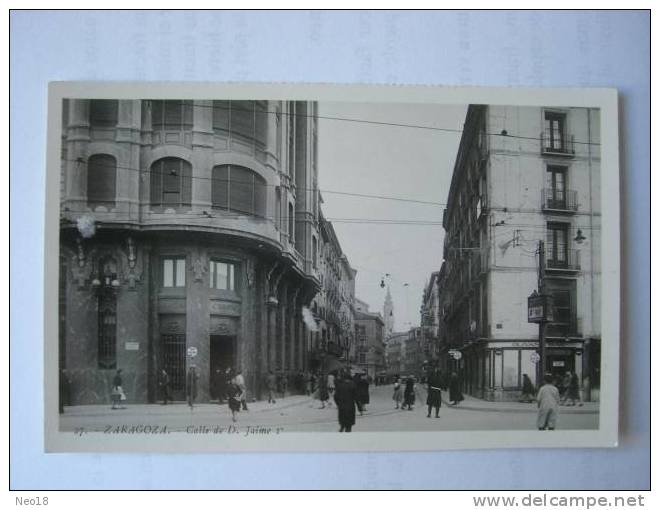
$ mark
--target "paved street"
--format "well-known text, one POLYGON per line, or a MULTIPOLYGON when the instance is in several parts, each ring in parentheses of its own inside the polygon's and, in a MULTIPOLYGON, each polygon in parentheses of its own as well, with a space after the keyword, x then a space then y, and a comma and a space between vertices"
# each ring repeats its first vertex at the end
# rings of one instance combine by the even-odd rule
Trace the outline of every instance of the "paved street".
MULTIPOLYGON (((457 407, 442 405, 439 419, 426 417, 426 393, 420 384, 418 404, 413 411, 394 410, 390 386, 371 387, 371 402, 363 416, 358 415, 354 431, 408 431, 459 430, 531 430, 535 428, 536 404, 486 402, 469 397, 457 407)), ((191 411, 183 402, 171 405, 128 405, 123 410, 111 410, 109 406, 87 406, 67 407, 61 421, 62 431, 73 431, 82 426, 87 431, 101 431, 109 427, 142 425, 167 427, 171 431, 191 431, 190 427, 229 426, 232 422, 227 405, 203 404, 197 406, 191 411)), ((249 403, 249 411, 239 413, 237 421, 238 426, 278 426, 289 432, 333 432, 338 430, 336 407, 321 409, 319 402, 304 396, 292 396, 277 400, 275 405, 264 402, 249 403)), ((593 403, 587 403, 582 407, 561 407, 558 429, 593 429, 598 427, 598 405, 593 403)))

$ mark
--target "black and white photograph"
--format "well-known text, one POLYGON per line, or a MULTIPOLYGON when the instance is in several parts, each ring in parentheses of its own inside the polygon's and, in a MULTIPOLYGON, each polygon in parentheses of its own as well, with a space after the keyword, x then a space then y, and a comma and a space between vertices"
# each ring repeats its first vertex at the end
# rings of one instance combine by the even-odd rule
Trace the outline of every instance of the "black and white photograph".
POLYGON ((171 451, 383 449, 617 445, 619 305, 618 151, 615 90, 526 90, 247 85, 115 84, 51 83, 49 133, 46 276, 46 447, 51 451, 171 451))

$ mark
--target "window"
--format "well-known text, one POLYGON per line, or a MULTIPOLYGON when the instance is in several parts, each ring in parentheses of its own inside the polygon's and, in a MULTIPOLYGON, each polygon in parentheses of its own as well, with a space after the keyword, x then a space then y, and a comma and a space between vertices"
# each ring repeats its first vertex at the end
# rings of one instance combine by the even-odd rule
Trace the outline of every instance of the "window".
POLYGON ((314 268, 316 269, 317 267, 317 241, 316 237, 312 237, 312 263, 314 268))
POLYGON ((167 258, 163 259, 162 286, 166 288, 179 287, 185 287, 186 283, 186 269, 185 258, 181 257, 182 258, 167 258))
POLYGON ((565 337, 577 333, 576 306, 576 281, 572 281, 551 279, 547 279, 546 284, 546 291, 553 297, 553 321, 548 324, 546 332, 548 336, 558 336, 565 337))
POLYGON ((190 163, 182 159, 169 157, 158 160, 151 166, 151 205, 176 206, 190 205, 191 201, 192 187, 192 169, 190 163))
POLYGON ((236 285, 235 276, 236 268, 235 264, 216 260, 211 260, 209 269, 210 279, 210 288, 214 289, 236 291, 236 285))
MULTIPOLYGON (((116 368, 116 330, 117 326, 116 305, 116 295, 112 287, 105 285, 99 290, 98 299, 98 355, 97 360, 99 369, 112 369, 116 368)), ((99 276, 100 280, 110 282, 116 279, 117 275, 116 262, 110 258, 101 259, 99 266, 99 276)))
POLYGON ((118 100, 90 100, 89 121, 92 128, 98 127, 113 128, 117 125, 118 115, 118 100))
POLYGON ((547 223, 547 236, 546 257, 548 267, 566 267, 568 263, 568 224, 564 223, 547 223))
POLYGON ((547 190, 546 195, 546 207, 553 209, 564 209, 566 205, 566 168, 559 166, 548 166, 546 173, 546 186, 547 190))
POLYGON ((295 174, 295 124, 296 117, 295 114, 295 102, 289 102, 288 128, 287 131, 288 137, 288 141, 287 145, 288 149, 288 173, 291 178, 294 178, 295 174))
POLYGON ((563 152, 566 149, 565 144, 565 130, 566 118, 565 114, 553 112, 545 112, 545 149, 563 152))
POLYGON ((234 165, 221 165, 213 168, 212 175, 212 204, 214 208, 229 210, 247 214, 265 217, 266 213, 266 181, 255 172, 245 167, 234 165))
POLYGON ((295 219, 293 205, 294 204, 290 203, 288 205, 288 229, 289 241, 293 243, 294 237, 294 223, 295 219))
POLYGON ((87 170, 87 196, 88 204, 93 205, 114 205, 116 198, 116 161, 113 156, 102 154, 91 156, 88 161, 87 170))
POLYGON ((185 101, 181 100, 170 100, 166 101, 152 101, 152 129, 156 131, 183 131, 192 130, 193 102, 189 100, 185 101))
POLYGON ((360 352, 358 356, 359 356, 359 361, 357 361, 361 364, 366 364, 366 353, 362 352, 360 352))

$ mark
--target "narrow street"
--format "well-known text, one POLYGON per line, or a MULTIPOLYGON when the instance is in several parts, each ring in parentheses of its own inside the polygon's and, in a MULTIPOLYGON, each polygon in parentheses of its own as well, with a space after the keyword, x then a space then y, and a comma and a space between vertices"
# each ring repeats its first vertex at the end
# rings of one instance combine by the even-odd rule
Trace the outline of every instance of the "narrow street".
MULTIPOLYGON (((412 411, 395 409, 391 400, 391 386, 371 387, 370 403, 362 416, 358 414, 354 431, 372 431, 499 430, 535 430, 536 406, 532 404, 486 402, 468 397, 457 407, 443 404, 439 419, 426 417, 426 391, 419 385, 417 404, 412 411)), ((194 407, 192 411, 183 402, 171 405, 128 405, 123 410, 111 410, 109 406, 80 406, 67 408, 61 418, 61 431, 74 431, 82 427, 86 432, 101 431, 122 426, 167 426, 168 430, 194 433, 196 427, 230 426, 232 422, 227 405, 203 404, 194 407)), ((255 426, 282 427, 284 432, 334 432, 338 430, 336 409, 334 405, 321 410, 319 402, 305 396, 290 396, 271 404, 262 401, 249 404, 249 411, 238 413, 236 425, 240 427, 255 426)), ((582 407, 561 407, 558 429, 593 429, 598 427, 598 406, 593 403, 587 403, 582 407)))

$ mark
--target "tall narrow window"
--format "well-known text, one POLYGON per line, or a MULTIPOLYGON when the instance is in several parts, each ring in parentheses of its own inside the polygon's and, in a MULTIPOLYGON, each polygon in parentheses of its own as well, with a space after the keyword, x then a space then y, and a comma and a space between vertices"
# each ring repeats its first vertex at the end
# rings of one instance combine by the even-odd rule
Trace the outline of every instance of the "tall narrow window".
POLYGON ((288 233, 290 242, 294 242, 294 219, 295 221, 293 204, 289 202, 288 207, 288 233))
POLYGON ((255 135, 255 101, 231 101, 231 125, 232 135, 237 135, 240 137, 253 139, 255 135))
POLYGON ((189 100, 169 100, 165 101, 152 101, 152 129, 155 131, 183 131, 192 130, 193 102, 189 100))
POLYGON ((545 112, 545 148, 546 150, 563 152, 566 148, 565 139, 566 118, 565 114, 553 112, 545 112))
POLYGON ((546 257, 548 267, 566 267, 568 263, 568 224, 564 223, 547 223, 547 236, 546 257))
POLYGON ((219 135, 228 136, 230 125, 230 101, 223 100, 213 101, 213 109, 212 126, 215 134, 219 135))
POLYGON ((566 209, 566 168, 559 166, 548 166, 546 173, 546 207, 553 209, 566 209))
POLYGON ((114 128, 117 124, 118 116, 118 100, 90 100, 90 106, 89 115, 90 127, 114 128))
POLYGON ((176 206, 190 205, 191 201, 192 187, 192 167, 187 161, 177 158, 164 158, 155 162, 151 168, 151 205, 176 206))
POLYGON ((87 170, 87 200, 89 205, 99 205, 114 206, 116 199, 116 161, 114 157, 106 154, 98 154, 90 157, 88 161, 87 170))
MULTIPOLYGON (((116 368, 116 345, 117 313, 116 309, 117 303, 116 295, 113 287, 106 284, 99 289, 98 300, 98 368, 103 369, 112 369, 116 368)), ((107 282, 113 282, 116 278, 116 264, 114 260, 107 258, 101 261, 99 275, 100 281, 107 282)))
POLYGON ((317 239, 313 235, 312 240, 312 264, 315 269, 317 268, 317 239))
POLYGON ((289 102, 289 110, 287 118, 288 120, 287 125, 288 129, 287 130, 288 138, 287 142, 288 152, 288 176, 293 179, 295 176, 295 157, 296 153, 295 148, 295 142, 296 138, 295 135, 296 115, 295 102, 289 102))
POLYGON ((232 263, 216 260, 212 260, 210 263, 210 268, 209 272, 210 276, 210 288, 214 289, 236 291, 236 280, 235 276, 236 270, 236 265, 232 263))
POLYGON ((185 287, 186 283, 186 269, 185 258, 180 257, 178 258, 167 258, 163 259, 162 272, 162 286, 166 288, 179 287, 185 287))

